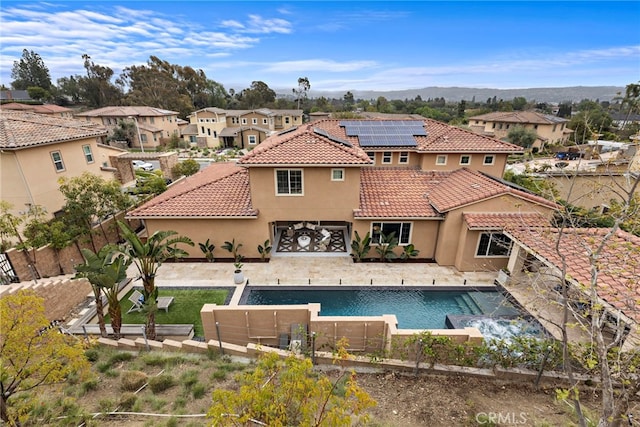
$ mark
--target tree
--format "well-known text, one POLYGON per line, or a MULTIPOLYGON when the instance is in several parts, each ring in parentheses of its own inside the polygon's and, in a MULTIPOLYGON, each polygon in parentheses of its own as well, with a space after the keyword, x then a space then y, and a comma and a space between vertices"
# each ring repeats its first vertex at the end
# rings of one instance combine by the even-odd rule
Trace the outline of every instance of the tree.
POLYGON ((243 89, 237 97, 240 103, 241 108, 251 109, 265 107, 274 102, 276 98, 276 92, 269 88, 267 84, 261 81, 253 81, 250 88, 243 89))
POLYGON ((127 277, 127 269, 132 261, 121 253, 117 253, 117 248, 111 245, 104 245, 97 254, 85 248, 81 249, 84 259, 84 263, 76 266, 77 273, 76 278, 80 277, 88 279, 92 286, 96 300, 96 308, 98 311, 98 320, 102 335, 106 337, 106 331, 104 319, 102 312, 103 311, 101 294, 103 291, 107 299, 108 306, 108 310, 115 339, 119 339, 122 320, 122 314, 118 296, 120 283, 127 277))
POLYGON ((622 126, 624 130, 629 123, 629 118, 631 114, 640 112, 640 81, 639 84, 630 84, 626 86, 625 95, 622 101, 622 106, 625 107, 626 105, 627 114, 622 126))
POLYGON ((119 105, 123 97, 122 90, 117 86, 111 82, 114 74, 113 70, 108 67, 99 65, 94 63, 89 55, 83 53, 82 57, 84 61, 84 67, 86 71, 86 76, 76 76, 76 78, 82 100, 90 106, 95 108, 113 105, 119 105))
POLYGON ((8 201, 0 200, 0 238, 3 249, 10 248, 14 243, 13 238, 17 239, 16 247, 23 253, 28 264, 32 269, 32 273, 35 279, 41 278, 37 269, 35 255, 35 251, 31 242, 23 235, 22 225, 31 217, 35 217, 40 218, 43 214, 44 210, 39 206, 30 206, 28 210, 17 215, 12 212, 13 207, 8 201), (29 249, 34 249, 31 253, 30 254, 29 249))
POLYGON ((299 77, 298 80, 298 84, 297 88, 294 88, 293 91, 294 95, 296 95, 297 109, 300 109, 300 105, 302 100, 307 99, 308 92, 310 88, 310 83, 308 77, 299 77))
POLYGON ((46 91, 50 89, 52 85, 49 71, 40 55, 31 50, 24 49, 22 53, 22 58, 18 61, 14 61, 11 76, 13 80, 11 86, 17 90, 26 90, 30 87, 39 87, 46 91))
POLYGON ((343 98, 344 102, 342 111, 351 111, 355 102, 353 93, 349 91, 343 96, 343 98))
POLYGON ((35 86, 31 86, 27 88, 27 92, 30 98, 40 101, 42 100, 46 100, 51 98, 51 94, 46 90, 40 87, 35 86))
POLYGON ((521 126, 514 126, 508 133, 507 137, 509 142, 516 145, 520 146, 524 148, 530 148, 538 138, 537 134, 534 130, 525 128, 521 126))
POLYGON ((314 373, 309 359, 299 359, 294 354, 281 361, 276 353, 266 353, 259 360, 254 370, 241 376, 240 381, 241 385, 238 391, 216 389, 213 393, 213 403, 207 414, 212 420, 213 425, 229 426, 234 425, 325 426, 348 426, 368 422, 368 415, 364 412, 369 408, 375 406, 375 401, 357 385, 355 374, 343 371, 338 379, 333 382, 326 376, 314 373), (336 392, 342 383, 345 388, 344 394, 336 392))
POLYGON ((148 338, 152 340, 156 338, 155 321, 155 313, 157 309, 157 300, 158 292, 155 286, 155 278, 159 268, 166 259, 183 257, 189 254, 185 251, 176 247, 177 243, 194 246, 193 241, 186 236, 178 236, 176 231, 156 231, 144 241, 127 225, 118 221, 125 243, 120 251, 131 259, 139 273, 143 283, 144 308, 147 314, 146 331, 148 338))
POLYGON ((173 174, 177 176, 190 176, 196 173, 200 170, 200 165, 196 160, 192 159, 186 159, 181 162, 177 163, 172 170, 173 174))
POLYGON ((85 357, 81 342, 75 338, 61 333, 55 328, 50 328, 51 324, 44 314, 44 300, 29 290, 21 290, 15 293, 4 296, 0 300, 0 317, 2 324, 0 331, 0 420, 8 425, 17 425, 28 420, 26 412, 21 406, 29 403, 22 399, 13 406, 15 396, 20 393, 30 391, 39 387, 64 382, 71 375, 76 375, 81 378, 89 374, 89 364, 85 357))
POLYGON ((513 110, 520 111, 524 110, 527 106, 527 102, 526 98, 522 97, 514 97, 513 101, 512 99, 513 110))
POLYGON ((612 126, 612 117, 597 104, 595 104, 594 108, 583 109, 573 116, 567 126, 574 131, 574 136, 576 144, 581 144, 592 139, 598 139, 599 135, 606 131, 612 126))

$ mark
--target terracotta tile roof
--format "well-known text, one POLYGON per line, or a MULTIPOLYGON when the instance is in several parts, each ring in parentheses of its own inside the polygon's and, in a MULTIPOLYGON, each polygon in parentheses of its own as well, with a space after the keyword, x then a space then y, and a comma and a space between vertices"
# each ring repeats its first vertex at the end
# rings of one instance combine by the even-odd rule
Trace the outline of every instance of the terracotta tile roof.
POLYGON ((232 162, 226 163, 215 163, 195 174, 171 186, 167 191, 156 197, 129 213, 130 217, 145 218, 180 217, 184 218, 239 217, 255 217, 258 211, 252 207, 248 171, 232 162))
MULTIPOLYGON (((599 268, 597 290, 598 296, 637 322, 640 322, 640 253, 640 238, 619 229, 607 242, 604 246, 597 264, 599 268)), ((559 241, 559 253, 566 257, 567 273, 574 280, 585 286, 591 283, 591 264, 588 258, 602 241, 609 229, 578 228, 576 229, 564 229, 559 241)), ((558 267, 562 266, 562 260, 555 248, 559 235, 559 230, 554 228, 514 228, 506 230, 516 241, 520 242, 551 264, 558 267)))
POLYGON ((107 134, 106 129, 100 125, 73 119, 22 111, 15 111, 0 109, 0 149, 17 149, 53 143, 103 136, 107 134))
POLYGON ((239 160, 239 164, 250 166, 257 165, 271 165, 275 166, 280 165, 370 165, 371 161, 364 151, 356 146, 349 146, 314 131, 314 124, 300 126, 292 131, 273 136, 268 138, 254 149, 239 160))
POLYGON ((466 168, 462 168, 451 172, 440 184, 427 193, 427 196, 436 209, 440 212, 444 212, 470 204, 475 202, 508 194, 523 199, 552 208, 558 208, 555 203, 536 195, 514 188, 484 174, 466 168))
MULTIPOLYGON (((487 136, 480 135, 433 120, 424 118, 418 121, 423 123, 428 136, 416 136, 417 152, 450 153, 455 152, 476 153, 519 153, 523 152, 523 148, 513 144, 495 139, 487 136)), ((338 124, 343 120, 335 119, 324 119, 313 122, 314 126, 323 129, 335 137, 348 140, 355 145, 359 145, 358 137, 347 137, 344 128, 338 124)))
POLYGON ((424 194, 436 186, 445 178, 448 172, 427 172, 412 168, 362 168, 360 176, 360 208, 354 211, 354 216, 364 218, 441 218, 424 194))
POLYGON ((491 229, 501 230, 508 227, 549 227, 550 221, 541 214, 532 212, 505 212, 496 213, 490 212, 488 213, 464 213, 463 217, 469 229, 478 229, 482 230, 491 229))
POLYGON ((153 107, 143 106, 109 106, 74 114, 75 116, 82 117, 126 117, 131 116, 135 117, 166 116, 177 115, 178 112, 153 107))
POLYGON ((514 111, 510 112, 494 112, 471 117, 468 120, 480 120, 492 122, 498 122, 522 124, 554 124, 568 122, 568 120, 557 116, 530 111, 514 111))

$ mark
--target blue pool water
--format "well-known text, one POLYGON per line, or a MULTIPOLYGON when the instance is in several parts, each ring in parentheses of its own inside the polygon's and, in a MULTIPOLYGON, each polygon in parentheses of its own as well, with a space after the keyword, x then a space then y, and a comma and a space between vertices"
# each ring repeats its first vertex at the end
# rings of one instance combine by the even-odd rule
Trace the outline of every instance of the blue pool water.
POLYGON ((252 289, 242 300, 242 304, 253 305, 289 305, 313 303, 321 303, 321 316, 377 316, 385 314, 395 314, 398 320, 398 327, 402 329, 447 329, 445 322, 446 314, 473 315, 497 315, 508 314, 512 315, 520 313, 500 292, 488 291, 479 292, 467 291, 439 291, 419 289, 361 289, 339 290, 313 289, 295 289, 285 290, 280 289, 252 289))

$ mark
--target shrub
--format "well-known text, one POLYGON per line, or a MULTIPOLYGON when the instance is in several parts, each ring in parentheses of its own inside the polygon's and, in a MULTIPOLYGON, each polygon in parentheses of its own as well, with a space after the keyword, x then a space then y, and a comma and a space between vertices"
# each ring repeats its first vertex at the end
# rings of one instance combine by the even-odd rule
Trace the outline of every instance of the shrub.
POLYGON ((225 370, 219 369, 218 369, 211 374, 211 378, 217 380, 224 380, 226 377, 227 372, 225 370))
POLYGON ((85 355, 88 361, 91 362, 95 362, 99 359, 100 355, 100 353, 97 349, 93 348, 92 348, 85 350, 85 355))
POLYGON ((206 391, 206 387, 204 384, 200 383, 195 383, 197 384, 194 384, 191 390, 192 395, 194 399, 198 399, 203 397, 204 396, 206 391))
POLYGON ((134 407, 137 401, 137 396, 135 393, 131 392, 124 392, 120 397, 118 404, 121 410, 126 411, 131 411, 134 407))
POLYGON ((93 378, 83 382, 81 385, 81 395, 85 394, 89 391, 96 390, 98 387, 98 380, 97 378, 93 378))
POLYGON ((121 381, 121 389, 124 391, 136 391, 146 383, 149 377, 144 373, 140 371, 127 371, 123 373, 121 381))
POLYGON ((191 370, 184 373, 181 378, 181 381, 184 386, 187 390, 191 389, 198 381, 198 371, 192 370, 191 370))
POLYGON ((173 376, 167 374, 163 374, 158 376, 150 378, 149 381, 149 387, 153 393, 159 393, 175 385, 175 382, 173 376))
POLYGON ((133 360, 134 356, 132 353, 121 352, 123 353, 116 353, 112 355, 109 359, 109 363, 114 364, 120 362, 133 360))

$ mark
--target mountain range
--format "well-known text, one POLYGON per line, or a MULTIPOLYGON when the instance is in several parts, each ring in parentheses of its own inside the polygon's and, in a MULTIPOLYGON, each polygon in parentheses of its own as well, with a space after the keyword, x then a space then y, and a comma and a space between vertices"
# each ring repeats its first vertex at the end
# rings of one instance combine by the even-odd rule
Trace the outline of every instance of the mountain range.
MULTIPOLYGON (((389 100, 401 99, 399 100, 412 99, 419 95, 424 101, 430 98, 443 98, 449 102, 458 102, 462 100, 484 102, 495 96, 497 100, 511 100, 516 97, 523 97, 530 101, 551 103, 578 102, 585 99, 603 101, 610 101, 620 94, 624 95, 625 87, 615 86, 576 86, 572 87, 560 87, 538 88, 506 89, 476 88, 462 87, 430 87, 393 91, 361 91, 355 90, 351 91, 355 99, 375 100, 379 97, 383 97, 389 100)), ((309 98, 316 98, 323 97, 331 99, 342 99, 347 92, 331 91, 319 91, 309 90, 309 98)), ((291 97, 291 89, 274 90, 281 96, 291 97)))

